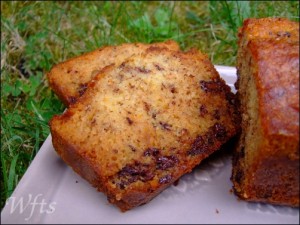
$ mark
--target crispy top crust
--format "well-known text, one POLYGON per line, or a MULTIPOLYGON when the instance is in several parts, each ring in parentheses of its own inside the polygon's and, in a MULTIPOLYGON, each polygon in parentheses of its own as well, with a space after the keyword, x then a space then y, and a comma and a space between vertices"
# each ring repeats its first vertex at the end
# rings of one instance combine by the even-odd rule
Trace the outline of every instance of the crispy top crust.
POLYGON ((164 42, 151 44, 133 43, 127 43, 117 46, 106 46, 96 50, 70 59, 64 62, 58 64, 53 67, 47 75, 50 86, 53 90, 64 103, 67 106, 75 102, 85 91, 87 87, 88 82, 102 69, 106 66, 112 64, 116 64, 120 63, 125 60, 125 59, 146 49, 150 46, 154 46, 166 48, 174 50, 179 50, 179 45, 174 41, 170 40, 164 42))
POLYGON ((268 135, 277 134, 295 137, 299 141, 299 58, 299 42, 294 42, 262 41, 252 41, 249 45, 254 57, 258 63, 258 71, 256 79, 258 89, 260 114, 262 119, 262 126, 268 135), (277 47, 274 49, 274 44, 277 47))
POLYGON ((298 34, 298 39, 299 37, 299 23, 291 21, 285 18, 262 18, 258 19, 250 18, 244 21, 243 25, 239 30, 238 37, 239 35, 239 42, 244 38, 249 41, 256 39, 273 39, 277 40, 287 37, 285 38, 290 38, 294 40, 296 40, 297 36, 294 36, 298 34), (293 37, 291 37, 291 33, 293 33, 293 37))

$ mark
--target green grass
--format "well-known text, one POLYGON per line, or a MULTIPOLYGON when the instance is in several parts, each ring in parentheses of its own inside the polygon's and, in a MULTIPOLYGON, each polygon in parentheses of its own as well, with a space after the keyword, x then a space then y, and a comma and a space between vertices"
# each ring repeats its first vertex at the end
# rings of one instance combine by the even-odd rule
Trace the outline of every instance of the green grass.
POLYGON ((110 45, 128 42, 142 42, 149 43, 169 39, 173 39, 179 42, 183 50, 195 47, 208 54, 214 64, 234 66, 237 48, 236 41, 236 34, 244 19, 248 17, 255 17, 280 16, 299 21, 299 1, 271 2, 251 2, 247 1, 239 2, 125 2, 48 2, 1 2, 1 174, 1 209, 4 205, 6 200, 11 194, 49 133, 48 121, 55 114, 61 113, 65 108, 48 87, 45 75, 53 65, 69 58, 105 45, 110 45))

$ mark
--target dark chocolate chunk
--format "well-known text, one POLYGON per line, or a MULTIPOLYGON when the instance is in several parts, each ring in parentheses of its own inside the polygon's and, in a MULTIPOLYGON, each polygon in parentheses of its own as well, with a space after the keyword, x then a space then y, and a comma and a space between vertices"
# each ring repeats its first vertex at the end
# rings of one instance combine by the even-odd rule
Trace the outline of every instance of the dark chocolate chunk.
POLYGON ((207 111, 209 110, 207 110, 205 105, 201 105, 199 109, 200 113, 201 118, 202 117, 209 112, 207 111))
POLYGON ((171 175, 167 175, 159 179, 159 183, 161 184, 165 184, 170 182, 172 178, 172 176, 171 175))
POLYGON ((214 147, 217 142, 221 142, 221 143, 225 141, 227 136, 227 132, 224 126, 219 123, 215 123, 212 127, 209 128, 208 132, 203 135, 199 135, 195 140, 191 147, 191 148, 188 152, 188 154, 194 156, 200 154, 207 154, 212 151, 215 147, 214 147))
POLYGON ((79 95, 82 96, 86 90, 87 88, 87 84, 86 83, 84 84, 80 84, 78 91, 79 95))
POLYGON ((216 80, 206 81, 202 80, 201 82, 200 80, 200 86, 203 91, 208 92, 216 93, 218 92, 222 92, 223 90, 224 85, 221 80, 217 79, 216 80))
POLYGON ((212 130, 213 128, 213 133, 215 133, 215 135, 213 136, 215 136, 217 140, 222 141, 224 141, 227 137, 227 133, 226 128, 222 125, 218 123, 217 123, 213 126, 212 130))
POLYGON ((149 148, 144 152, 144 156, 154 156, 155 157, 159 155, 159 150, 156 148, 149 148))
POLYGON ((162 156, 158 157, 156 161, 157 165, 157 169, 164 170, 168 169, 169 168, 174 167, 177 162, 178 162, 178 158, 176 156, 170 155, 172 156, 162 156))
POLYGON ((70 103, 71 104, 75 103, 77 99, 75 98, 77 97, 71 96, 67 98, 69 99, 68 100, 70 103))
POLYGON ((216 120, 220 120, 220 112, 217 108, 214 112, 213 116, 216 120))
POLYGON ((135 162, 135 163, 131 165, 127 165, 120 171, 119 171, 117 175, 120 180, 120 181, 118 184, 121 189, 124 189, 126 186, 139 180, 142 181, 148 181, 154 178, 154 174, 148 164, 142 164, 138 162, 135 162))
POLYGON ((199 135, 196 139, 192 145, 191 149, 188 152, 189 155, 193 155, 192 156, 206 153, 208 151, 209 147, 205 141, 205 139, 201 136, 199 135))

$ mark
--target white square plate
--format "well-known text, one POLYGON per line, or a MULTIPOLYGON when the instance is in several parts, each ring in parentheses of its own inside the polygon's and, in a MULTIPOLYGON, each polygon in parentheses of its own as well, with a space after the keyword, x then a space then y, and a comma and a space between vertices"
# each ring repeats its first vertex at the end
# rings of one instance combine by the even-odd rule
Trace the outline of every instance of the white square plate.
MULTIPOLYGON (((46 140, 12 195, 1 213, 1 223, 110 223, 136 223, 140 224, 145 223, 149 224, 154 223, 179 223, 183 224, 196 223, 220 223, 241 224, 245 223, 252 224, 276 223, 281 224, 299 224, 299 208, 295 208, 267 205, 269 204, 250 203, 238 200, 236 196, 231 192, 232 184, 230 180, 231 172, 231 159, 229 154, 218 154, 203 163, 192 171, 193 172, 182 177, 177 186, 171 186, 147 204, 124 213, 120 212, 118 208, 108 203, 104 194, 98 192, 62 161, 54 151, 51 140, 51 135, 46 140)), ((233 85, 236 79, 236 71, 234 67, 216 66, 220 74, 235 92, 233 85)))

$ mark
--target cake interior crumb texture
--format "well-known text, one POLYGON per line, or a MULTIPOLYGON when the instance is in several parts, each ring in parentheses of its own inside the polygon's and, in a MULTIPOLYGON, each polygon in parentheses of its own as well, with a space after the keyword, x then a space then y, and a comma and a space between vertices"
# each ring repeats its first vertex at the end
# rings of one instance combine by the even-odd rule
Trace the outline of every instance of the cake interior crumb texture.
POLYGON ((242 130, 233 159, 233 172, 232 177, 235 193, 241 198, 246 200, 293 206, 299 206, 299 23, 280 18, 264 18, 262 19, 247 19, 239 31, 239 46, 237 62, 238 79, 236 85, 242 119, 242 130))
POLYGON ((108 201, 116 205, 123 211, 143 204, 149 201, 167 187, 176 181, 184 174, 189 172, 205 158, 217 150, 228 140, 237 133, 239 126, 239 117, 235 105, 235 97, 212 65, 207 56, 196 50, 192 50, 186 53, 153 46, 144 51, 132 56, 119 65, 111 65, 105 68, 90 82, 86 91, 64 114, 53 118, 50 123, 53 144, 55 149, 65 162, 100 191, 107 195, 108 201))

